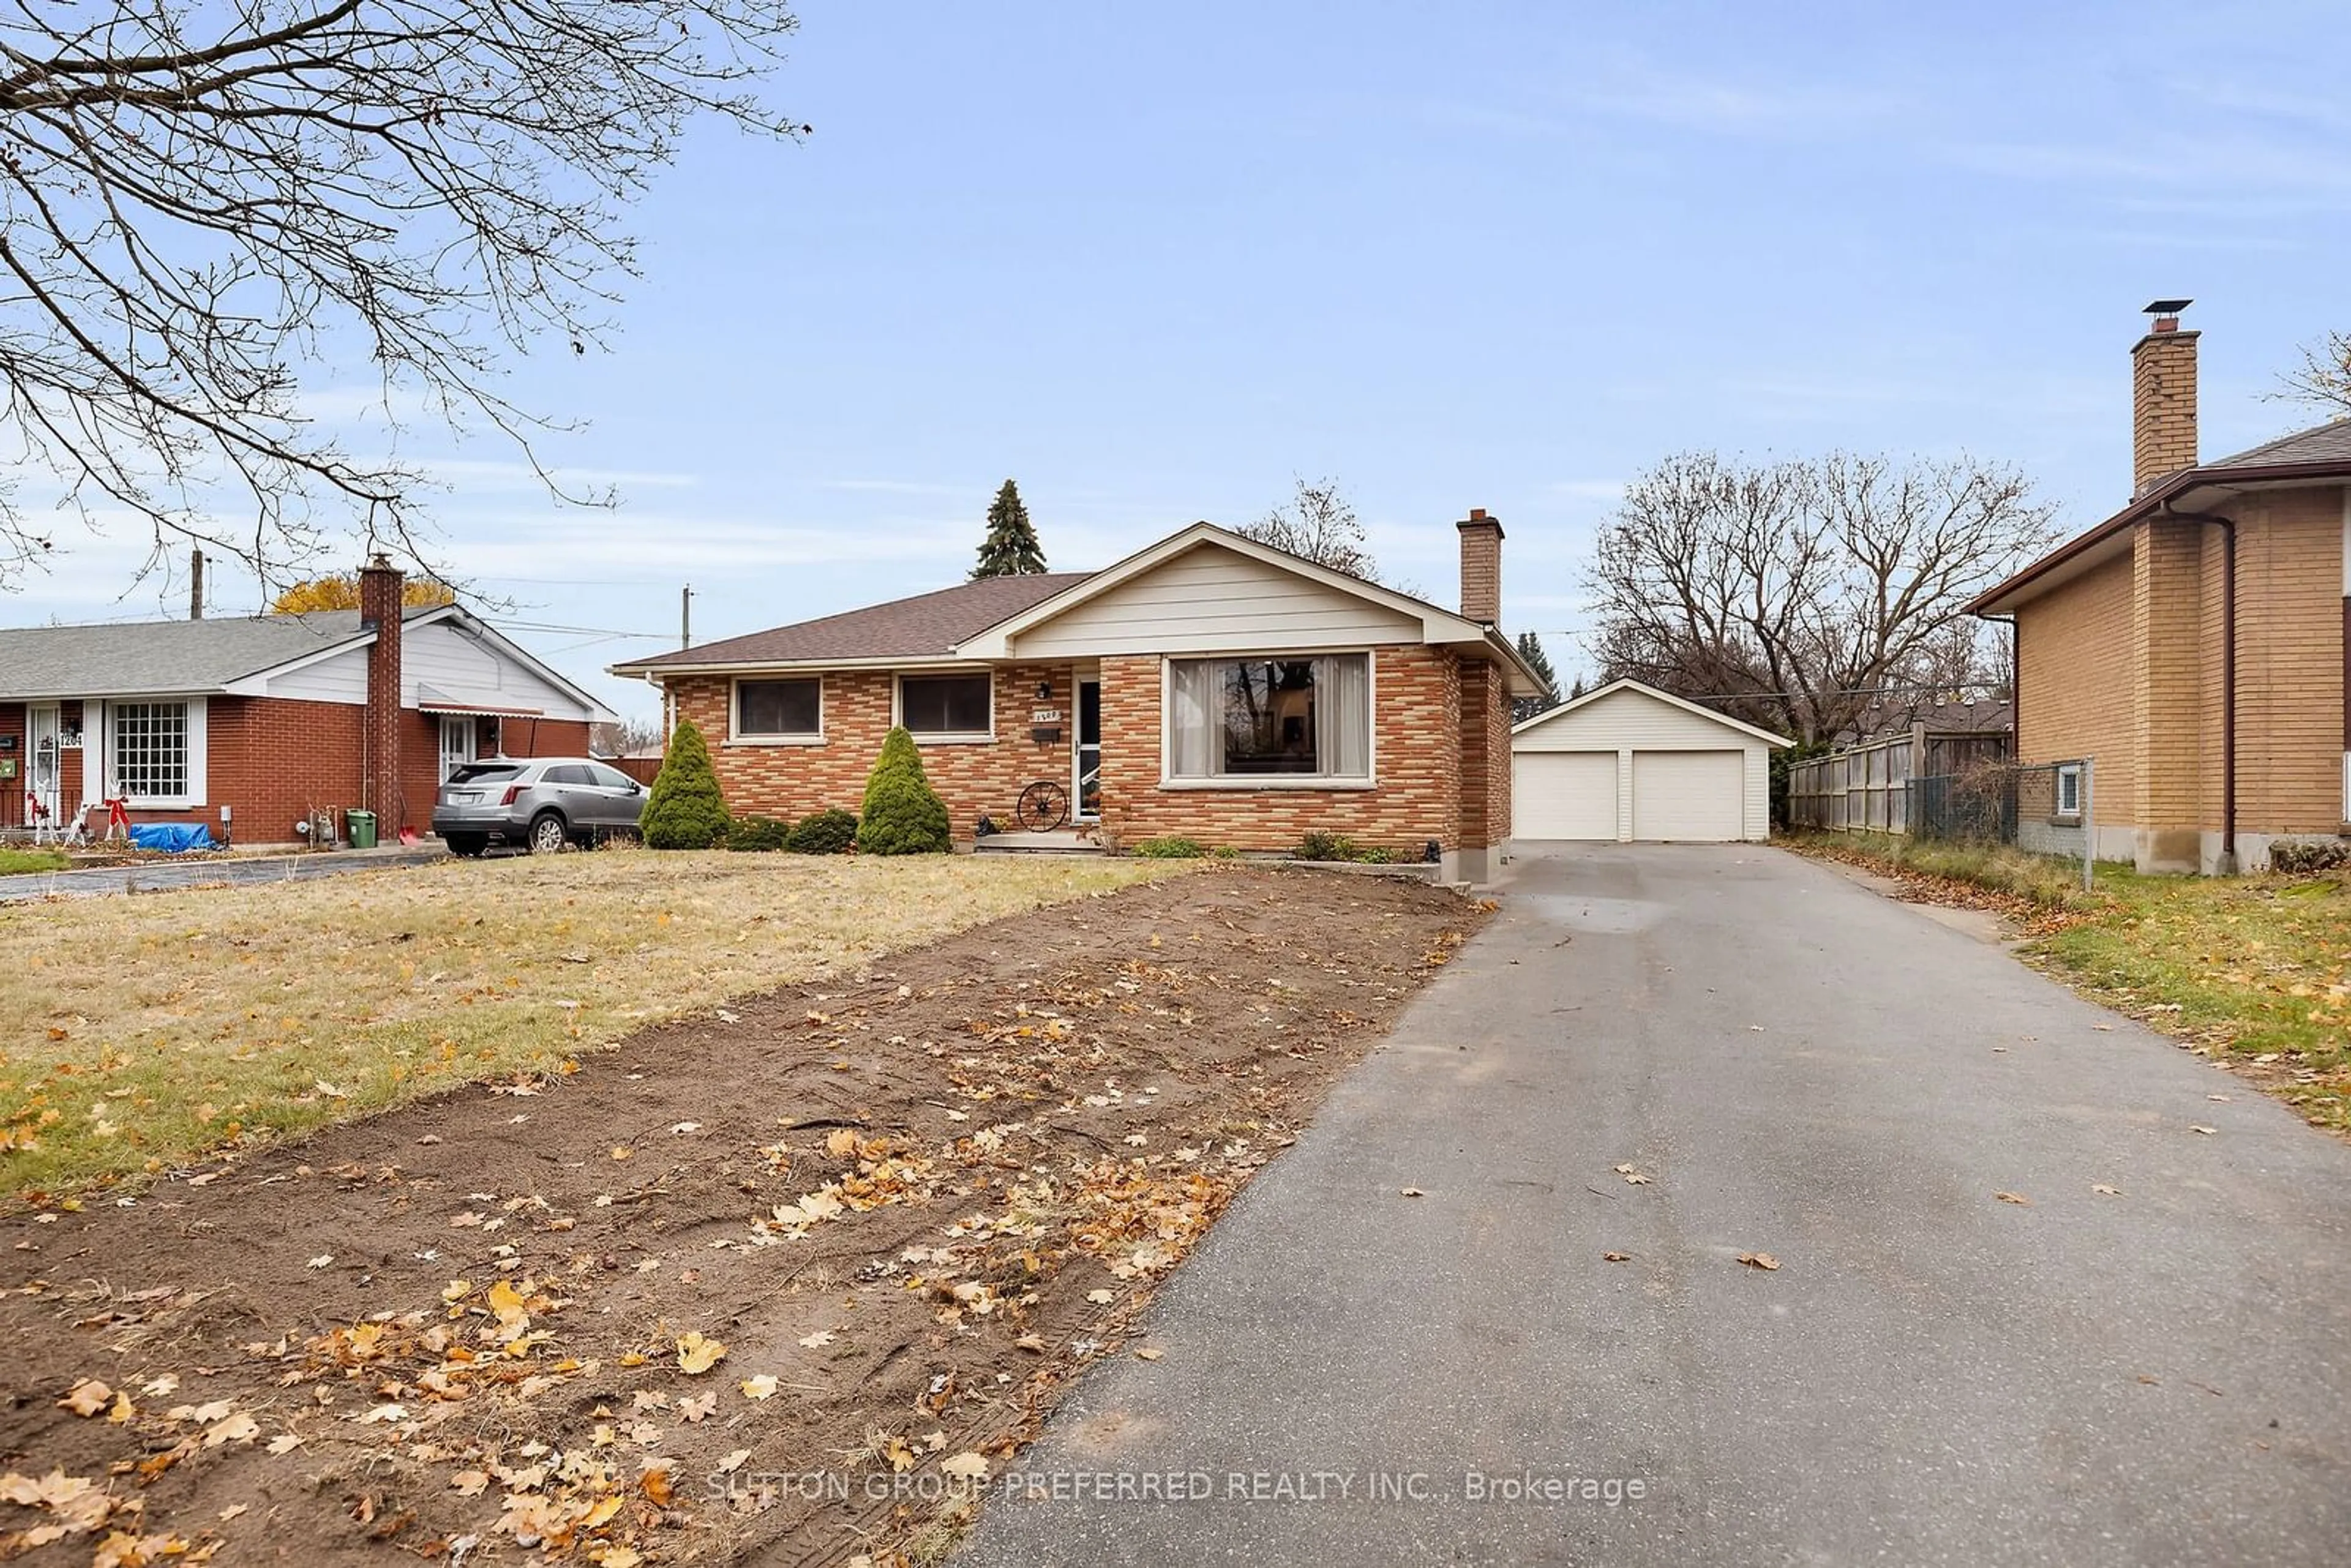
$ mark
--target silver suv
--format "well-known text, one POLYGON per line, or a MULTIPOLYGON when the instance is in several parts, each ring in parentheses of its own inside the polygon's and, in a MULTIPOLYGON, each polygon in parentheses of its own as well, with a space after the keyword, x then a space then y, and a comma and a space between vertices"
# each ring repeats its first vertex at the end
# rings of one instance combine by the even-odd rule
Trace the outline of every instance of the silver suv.
POLYGON ((439 789, 431 825, 454 854, 478 857, 494 841, 524 847, 533 852, 554 852, 572 844, 592 843, 615 835, 635 836, 646 791, 639 782, 604 763, 580 758, 496 758, 459 765, 439 789))

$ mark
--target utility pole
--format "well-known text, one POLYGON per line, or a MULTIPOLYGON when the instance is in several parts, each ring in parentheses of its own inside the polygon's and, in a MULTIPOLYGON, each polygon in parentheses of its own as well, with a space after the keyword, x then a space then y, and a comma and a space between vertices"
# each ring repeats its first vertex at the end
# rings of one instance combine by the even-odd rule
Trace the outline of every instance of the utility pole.
POLYGON ((689 584, 682 588, 681 601, 681 650, 692 647, 691 622, 691 601, 694 596, 694 591, 689 584))
POLYGON ((204 612, 204 579, 205 559, 201 548, 192 548, 190 558, 190 620, 202 621, 204 612))

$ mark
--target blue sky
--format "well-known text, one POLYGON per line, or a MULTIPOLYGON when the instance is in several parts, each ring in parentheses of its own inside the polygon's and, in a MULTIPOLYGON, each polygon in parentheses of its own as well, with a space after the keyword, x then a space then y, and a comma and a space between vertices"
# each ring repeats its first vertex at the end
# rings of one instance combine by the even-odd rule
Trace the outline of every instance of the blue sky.
MULTIPOLYGON (((2302 345, 2351 324, 2351 111, 2338 79, 2351 20, 2337 4, 2024 5, 1199 4, 1157 7, 811 2, 772 98, 816 132, 797 147, 705 129, 635 217, 644 260, 608 351, 579 360, 559 344, 516 366, 510 390, 524 404, 589 426, 544 448, 570 476, 618 486, 616 511, 559 507, 492 440, 406 439, 444 474, 440 549, 455 573, 516 602, 500 619, 595 630, 523 637, 573 674, 674 643, 679 586, 692 581, 701 641, 958 581, 997 484, 1017 476, 1055 568, 1098 567, 1194 518, 1243 522, 1285 497, 1295 476, 1337 477, 1358 506, 1389 575, 1451 600, 1457 518, 1483 505, 1506 522, 1505 624, 1542 632, 1563 672, 1578 665, 1579 565, 1621 482, 1672 451, 1967 453, 2021 464, 2077 528, 2114 509, 2129 487, 2127 351, 2151 297, 2191 295, 2203 352, 2203 453, 2213 457, 2320 417, 2266 396, 2302 345)), ((0 603, 9 622, 183 613, 184 589, 130 580, 140 551, 120 536, 90 541, 0 603)), ((320 409, 349 405, 357 367, 316 368, 320 409)), ((230 576, 215 584, 215 614, 257 608, 257 590, 230 576)), ((622 711, 652 713, 646 687, 592 682, 622 711)))

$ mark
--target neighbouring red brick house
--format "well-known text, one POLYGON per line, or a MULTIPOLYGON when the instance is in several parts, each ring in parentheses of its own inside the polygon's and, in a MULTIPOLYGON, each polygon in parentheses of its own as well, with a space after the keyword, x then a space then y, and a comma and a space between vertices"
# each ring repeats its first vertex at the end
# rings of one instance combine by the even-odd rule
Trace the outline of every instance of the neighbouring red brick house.
POLYGON ((399 609, 402 575, 379 559, 360 573, 361 611, 114 624, 0 629, 0 828, 26 828, 89 814, 92 834, 103 833, 109 795, 126 799, 132 821, 198 823, 246 845, 300 842, 298 825, 325 811, 340 826, 344 809, 373 809, 384 834, 427 828, 437 785, 450 765, 479 756, 585 755, 590 724, 612 718, 599 702, 458 606, 399 609))
POLYGON ((615 666, 612 674, 648 678, 707 736, 730 811, 781 817, 859 804, 867 773, 893 723, 912 730, 960 841, 972 838, 983 815, 1008 829, 1024 786, 1046 779, 1066 786, 1079 818, 1118 844, 1172 835, 1247 851, 1290 850, 1310 831, 1327 831, 1418 860, 1433 841, 1450 874, 1483 881, 1510 838, 1510 699, 1545 689, 1499 630, 1501 526, 1480 510, 1459 525, 1463 591, 1457 613, 1201 522, 1099 572, 994 578, 615 666))

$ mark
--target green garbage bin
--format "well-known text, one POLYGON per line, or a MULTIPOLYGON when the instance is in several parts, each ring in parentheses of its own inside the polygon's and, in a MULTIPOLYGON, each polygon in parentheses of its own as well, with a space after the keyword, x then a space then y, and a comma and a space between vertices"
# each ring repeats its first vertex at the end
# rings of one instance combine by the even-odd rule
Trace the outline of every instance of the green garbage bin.
POLYGON ((374 812, 359 810, 346 810, 346 833, 351 848, 363 850, 377 847, 377 818, 374 812))

